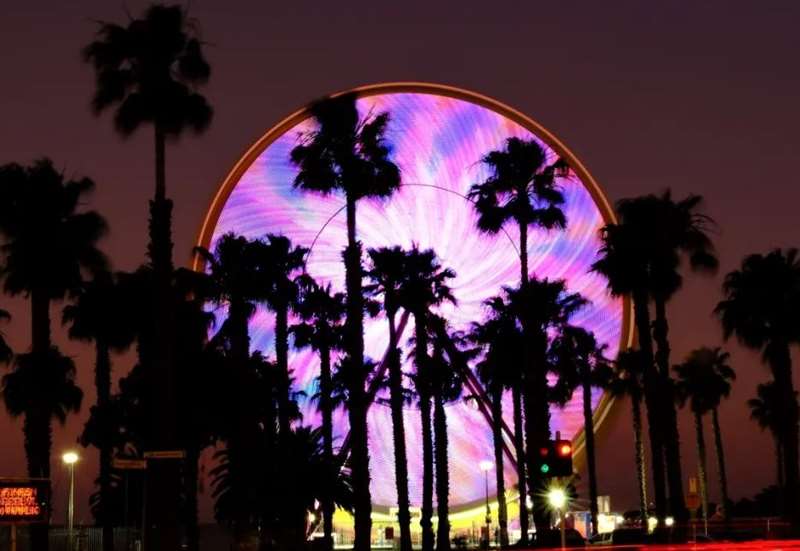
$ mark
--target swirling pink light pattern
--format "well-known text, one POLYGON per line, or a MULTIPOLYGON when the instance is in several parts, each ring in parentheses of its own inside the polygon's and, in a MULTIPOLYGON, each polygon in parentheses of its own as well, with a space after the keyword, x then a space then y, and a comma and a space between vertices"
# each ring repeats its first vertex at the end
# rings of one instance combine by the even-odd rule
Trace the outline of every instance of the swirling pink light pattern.
MULTIPOLYGON (((392 115, 387 137, 394 149, 394 159, 401 169, 404 185, 389 201, 361 201, 358 206, 358 234, 365 248, 391 245, 433 247, 443 264, 458 272, 452 284, 459 304, 441 309, 456 329, 466 329, 472 321, 484 319, 483 301, 496 294, 502 286, 518 284, 519 260, 515 245, 518 236, 513 228, 494 237, 476 231, 476 215, 465 196, 470 186, 488 175, 479 161, 486 152, 502 147, 505 140, 513 136, 542 141, 521 125, 488 108, 468 100, 421 92, 393 92, 362 97, 358 104, 362 113, 387 111, 392 115)), ((340 254, 347 242, 342 197, 307 194, 291 188, 296 171, 288 158, 301 133, 313 129, 312 121, 304 120, 270 143, 243 173, 222 207, 210 244, 228 231, 254 238, 269 233, 283 233, 300 245, 313 247, 308 259, 308 272, 320 281, 331 282, 336 289, 344 289, 344 272, 340 254)), ((591 299, 591 305, 575 317, 575 322, 593 331, 613 357, 621 341, 623 302, 608 297, 604 279, 588 271, 599 247, 597 232, 604 222, 600 209, 579 178, 573 173, 559 182, 566 196, 567 229, 562 232, 535 231, 530 239, 529 254, 531 271, 540 277, 564 278, 571 290, 591 299)), ((477 502, 483 498, 483 477, 477 463, 493 456, 489 427, 480 410, 466 402, 457 402, 448 407, 450 442, 451 503, 457 507, 477 502)), ((377 402, 369 412, 372 488, 374 504, 389 507, 396 503, 390 413, 387 407, 377 402)), ((305 424, 319 424, 319 415, 309 397, 315 393, 318 362, 311 351, 295 351, 290 358, 297 387, 308 395, 300 401, 305 424)), ((409 406, 405 415, 412 504, 421 503, 421 430, 418 410, 409 406)), ((552 429, 572 438, 583 427, 578 395, 563 410, 552 410, 552 429)), ((365 322, 366 353, 379 361, 388 343, 386 320, 381 317, 365 322)), ((251 322, 253 348, 273 353, 272 314, 260 309, 251 322)), ((347 416, 341 411, 335 415, 335 431, 340 440, 347 432, 347 416)), ((514 484, 513 467, 506 461, 506 484, 514 484)), ((504 408, 508 426, 512 425, 510 399, 504 408)), ((402 340, 407 351, 410 326, 402 340)), ((595 405, 600 401, 599 393, 593 397, 595 405)))

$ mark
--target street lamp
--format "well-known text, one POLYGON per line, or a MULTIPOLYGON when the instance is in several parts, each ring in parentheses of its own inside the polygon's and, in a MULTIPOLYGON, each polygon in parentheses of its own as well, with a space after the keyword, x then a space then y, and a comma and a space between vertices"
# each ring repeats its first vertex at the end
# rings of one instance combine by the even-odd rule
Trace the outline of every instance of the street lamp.
POLYGON ((486 545, 488 549, 491 539, 490 535, 491 527, 491 513, 489 501, 489 481, 488 477, 489 471, 491 471, 493 467, 493 462, 488 460, 482 460, 479 464, 480 470, 484 473, 485 477, 486 514, 485 518, 486 528, 486 545))
POLYGON ((79 457, 77 453, 73 451, 67 451, 62 456, 62 460, 69 470, 70 481, 68 503, 68 536, 69 544, 68 546, 71 551, 73 547, 74 506, 74 499, 75 481, 74 477, 75 465, 78 461, 79 457))
POLYGON ((547 495, 548 501, 551 507, 555 509, 559 512, 560 525, 561 545, 562 549, 566 547, 564 510, 565 510, 567 503, 567 496, 563 489, 554 487, 549 490, 547 495))

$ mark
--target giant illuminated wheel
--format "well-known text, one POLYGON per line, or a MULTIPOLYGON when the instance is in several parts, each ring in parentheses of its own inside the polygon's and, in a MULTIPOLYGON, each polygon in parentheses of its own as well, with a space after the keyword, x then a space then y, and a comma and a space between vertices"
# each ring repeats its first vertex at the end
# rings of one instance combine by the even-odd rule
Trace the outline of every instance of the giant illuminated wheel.
MULTIPOLYGON (((403 187, 388 201, 361 201, 358 206, 358 231, 365 248, 391 245, 433 247, 443 264, 458 273, 452 284, 459 306, 445 308, 444 313, 456 328, 466 329, 470 322, 483 319, 485 313, 482 303, 505 285, 518 284, 519 268, 515 229, 491 237, 477 231, 472 205, 465 197, 470 185, 488 176, 479 160, 486 152, 503 147, 505 139, 513 136, 538 140, 552 156, 559 155, 571 165, 569 175, 559 181, 566 198, 567 229, 556 232, 535 231, 529 238, 530 271, 540 277, 565 278, 571 292, 579 292, 592 303, 573 320, 593 332, 613 356, 630 338, 628 307, 622 301, 608 296, 603 278, 589 271, 599 248, 598 230, 614 216, 604 196, 585 168, 555 137, 527 117, 491 99, 459 89, 430 84, 404 83, 368 86, 358 89, 360 110, 391 113, 387 136, 402 174, 403 187)), ((227 177, 213 200, 201 231, 198 244, 210 248, 227 231, 255 238, 270 233, 284 233, 296 244, 311 248, 306 270, 317 279, 344 290, 344 270, 340 255, 346 244, 344 202, 341 196, 324 197, 292 189, 295 170, 288 157, 300 134, 314 128, 307 109, 301 109, 272 128, 247 151, 227 177)), ((448 407, 451 485, 451 503, 455 509, 479 502, 484 496, 483 476, 477 464, 493 455, 491 435, 485 415, 474 403, 458 402, 448 407)), ((390 412, 388 407, 376 402, 369 411, 370 449, 373 503, 379 508, 396 504, 390 412)), ((405 413, 411 501, 418 506, 421 495, 421 431, 418 411, 410 406, 405 413)), ((311 351, 292 352, 290 360, 297 386, 310 398, 316 391, 317 359, 311 351)), ((552 428, 566 437, 578 437, 583 423, 577 396, 564 410, 552 410, 552 428)), ((270 355, 273 351, 272 315, 260 309, 251 321, 252 346, 270 355)), ((380 318, 365 321, 366 354, 381 360, 389 339, 385 320, 380 318)), ((300 400, 304 424, 318 424, 321 418, 309 398, 300 400)), ((346 413, 339 411, 334 417, 336 435, 342 440, 348 431, 346 413)), ((594 397, 596 416, 601 420, 609 404, 598 392, 594 397)), ((512 489, 515 479, 513 464, 506 462, 507 487, 512 489)), ((508 426, 512 425, 510 399, 504 408, 508 426)))

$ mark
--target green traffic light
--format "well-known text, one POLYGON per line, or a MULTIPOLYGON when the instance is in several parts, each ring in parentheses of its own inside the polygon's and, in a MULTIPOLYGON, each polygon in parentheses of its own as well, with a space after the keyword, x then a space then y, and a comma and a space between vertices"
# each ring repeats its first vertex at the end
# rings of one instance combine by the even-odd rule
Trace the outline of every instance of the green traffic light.
POLYGON ((545 474, 549 472, 550 468, 548 464, 542 464, 540 468, 541 473, 545 474))

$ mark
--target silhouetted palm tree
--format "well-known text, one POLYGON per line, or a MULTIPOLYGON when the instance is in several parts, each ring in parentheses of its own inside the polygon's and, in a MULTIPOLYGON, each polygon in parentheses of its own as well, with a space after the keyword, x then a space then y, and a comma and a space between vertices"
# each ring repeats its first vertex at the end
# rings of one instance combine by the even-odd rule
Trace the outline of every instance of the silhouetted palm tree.
MULTIPOLYGON (((199 27, 182 6, 151 4, 140 18, 130 18, 126 25, 100 21, 96 38, 82 50, 84 60, 94 68, 96 84, 92 102, 93 111, 98 114, 115 106, 114 127, 121 136, 128 137, 145 123, 153 126, 155 153, 155 190, 150 210, 148 254, 153 267, 156 286, 153 300, 155 309, 154 352, 152 365, 148 368, 149 388, 154 394, 155 413, 151 415, 151 445, 172 448, 177 437, 175 401, 174 330, 175 322, 169 286, 172 278, 171 201, 167 198, 165 144, 168 139, 177 139, 188 130, 201 134, 209 125, 212 117, 212 108, 198 90, 210 78, 210 67, 203 54, 203 43, 199 36, 199 27)), ((168 482, 177 476, 163 464, 151 473, 153 491, 149 493, 151 518, 164 528, 154 544, 170 550, 179 545, 173 509, 164 504, 176 502, 178 487, 168 482)))
POLYGON ((434 479, 434 456, 431 401, 433 396, 428 327, 433 309, 445 302, 456 303, 447 281, 456 276, 453 271, 441 266, 433 250, 420 250, 415 247, 407 252, 405 261, 406 271, 400 295, 400 305, 414 316, 414 348, 413 352, 416 370, 412 378, 420 409, 421 414, 423 449, 423 486, 420 524, 422 529, 422 551, 431 551, 434 546, 434 535, 432 526, 434 479))
POLYGON ((640 351, 629 349, 619 353, 610 378, 608 382, 608 390, 615 398, 628 397, 631 402, 631 414, 634 437, 635 457, 640 507, 640 520, 644 525, 648 516, 648 505, 646 493, 646 471, 641 410, 641 404, 643 393, 643 359, 640 351))
MULTIPOLYGON (((506 224, 515 223, 519 231, 519 245, 521 284, 527 283, 529 277, 528 254, 528 228, 563 229, 567 222, 561 207, 565 201, 556 181, 557 176, 566 174, 568 167, 561 158, 549 159, 543 147, 536 141, 513 137, 506 141, 504 149, 491 151, 483 157, 482 162, 489 170, 491 174, 488 179, 471 187, 469 196, 475 203, 479 229, 491 234, 497 234, 506 224)), ((520 510, 521 544, 526 544, 528 540, 528 512, 526 500, 526 480, 523 439, 515 435, 515 450, 517 458, 517 470, 520 493, 519 506, 520 510)), ((522 352, 524 365, 529 365, 524 339, 522 352)), ((514 396, 515 401, 520 401, 520 396, 514 396)))
MULTIPOLYGON (((716 409, 722 397, 730 393, 730 382, 736 377, 733 371, 727 363, 728 355, 719 349, 700 348, 691 352, 683 363, 674 367, 677 377, 677 398, 682 405, 689 403, 694 417, 698 451, 698 469, 703 519, 708 520, 708 489, 705 440, 702 419, 705 414, 716 409)), ((719 476, 724 476, 724 469, 719 476)), ((725 495, 722 501, 725 503, 725 495)))
POLYGON ((324 467, 328 474, 322 492, 323 531, 329 548, 334 544, 332 539, 334 506, 332 485, 337 476, 338 470, 333 453, 333 428, 332 415, 334 407, 333 400, 332 354, 342 349, 342 328, 341 324, 345 314, 345 295, 341 293, 333 293, 330 285, 322 287, 308 276, 300 280, 301 295, 295 312, 302 321, 290 328, 296 348, 310 346, 318 353, 320 360, 319 391, 319 405, 322 415, 322 432, 324 467))
MULTIPOLYGON (((519 388, 519 371, 518 352, 521 348, 521 332, 513 315, 502 297, 494 297, 485 303, 489 315, 483 323, 473 323, 470 339, 473 343, 483 348, 485 354, 477 364, 477 373, 487 392, 491 402, 492 426, 498 507, 498 520, 501 547, 508 547, 507 512, 503 461, 504 447, 503 430, 504 426, 502 405, 504 390, 509 387, 519 388)), ((515 416, 515 431, 522 435, 521 404, 515 401, 515 409, 520 408, 518 425, 515 416)))
POLYGON ((775 444, 776 466, 776 485, 782 492, 784 485, 783 452, 780 433, 781 421, 781 394, 774 381, 757 385, 757 397, 748 400, 748 406, 751 410, 751 418, 756 421, 761 429, 769 429, 775 444))
POLYGON ((217 241, 213 253, 201 247, 195 248, 195 252, 206 262, 209 281, 208 292, 209 299, 218 306, 226 308, 226 317, 220 329, 220 337, 226 340, 233 388, 229 392, 239 397, 231 402, 232 413, 231 428, 225 436, 227 443, 227 459, 231 466, 229 518, 233 523, 237 539, 241 541, 252 527, 253 517, 247 508, 253 488, 252 481, 257 469, 254 447, 258 441, 257 424, 253 410, 255 399, 255 374, 252 368, 248 323, 255 310, 256 303, 265 301, 268 289, 264 289, 258 269, 262 260, 260 246, 255 242, 230 233, 224 235, 217 241))
MULTIPOLYGON (((517 288, 505 288, 504 292, 515 316, 522 327, 530 365, 524 376, 524 398, 526 450, 537 450, 547 446, 550 438, 550 413, 549 409, 551 393, 548 384, 547 376, 551 369, 548 352, 551 330, 569 323, 571 316, 586 305, 586 301, 579 294, 569 293, 563 280, 539 279, 534 277, 517 288)), ((528 491, 534 506, 534 519, 538 526, 547 526, 550 516, 541 497, 545 492, 545 480, 535 466, 535 456, 529 452, 526 458, 528 462, 527 469, 529 478, 528 491)))
POLYGON ((368 294, 383 297, 383 311, 388 321, 389 341, 387 356, 393 436, 396 487, 398 500, 398 521, 400 529, 400 551, 411 551, 412 545, 411 541, 407 458, 403 410, 406 397, 403 385, 403 376, 396 319, 405 272, 406 252, 397 246, 391 248, 369 249, 368 253, 372 268, 366 273, 371 283, 364 288, 368 294))
POLYGON ((475 357, 477 351, 467 347, 467 339, 463 333, 451 331, 446 320, 438 315, 431 315, 429 322, 430 339, 432 346, 432 353, 429 359, 430 364, 431 388, 434 407, 433 417, 435 452, 437 515, 436 551, 446 551, 450 549, 449 491, 450 485, 448 435, 446 405, 461 399, 464 381, 464 374, 469 368, 469 361, 475 357))
POLYGON ((680 446, 675 405, 671 394, 673 386, 670 380, 670 352, 666 304, 682 286, 681 263, 685 256, 692 271, 715 273, 718 266, 718 261, 709 234, 714 224, 712 218, 698 212, 702 204, 702 196, 692 195, 676 202, 668 189, 661 196, 649 195, 619 201, 617 208, 622 224, 631 225, 647 245, 648 265, 651 276, 650 292, 655 310, 652 329, 653 339, 657 346, 654 358, 662 379, 663 387, 664 427, 668 445, 664 447, 670 503, 673 514, 680 518, 685 518, 685 510, 680 455, 680 446))
MULTIPOLYGON (((551 344, 549 355, 555 371, 562 379, 574 379, 576 385, 568 384, 570 390, 576 386, 581 387, 584 424, 584 432, 587 466, 592 534, 598 533, 598 495, 596 465, 594 424, 591 387, 602 388, 607 386, 610 376, 610 370, 607 359, 603 356, 605 347, 598 344, 593 333, 574 325, 566 325, 561 328, 551 344)), ((571 390, 563 396, 568 400, 572 394, 571 390)))
MULTIPOLYGON (((8 410, 14 416, 23 415, 26 453, 29 477, 50 478, 52 419, 65 420, 68 413, 78 410, 83 393, 74 383, 75 369, 71 359, 62 355, 51 342, 50 303, 74 295, 78 290, 86 273, 95 273, 105 268, 106 259, 95 246, 106 230, 105 221, 95 211, 81 211, 80 206, 94 186, 90 179, 68 180, 53 167, 51 160, 43 159, 27 167, 11 164, 0 167, 0 263, 5 292, 11 295, 24 295, 30 299, 32 336, 30 352, 16 357, 14 371, 3 377, 3 396, 8 410)), ((47 550, 47 531, 44 527, 34 530, 33 545, 38 550, 47 550)))
POLYGON ((360 199, 373 197, 382 198, 388 197, 401 186, 399 169, 390 158, 391 150, 384 137, 389 118, 388 112, 361 117, 358 112, 355 94, 344 94, 316 102, 311 108, 311 115, 319 127, 306 136, 304 142, 294 148, 291 153, 291 160, 300 170, 294 182, 295 187, 307 191, 326 194, 338 192, 345 196, 348 246, 344 253, 346 277, 347 313, 344 348, 351 360, 347 363, 351 372, 348 410, 350 425, 351 459, 355 505, 355 551, 369 551, 371 535, 371 499, 369 487, 369 458, 366 417, 369 404, 365 385, 367 373, 364 366, 363 315, 361 249, 357 237, 356 216, 357 204, 360 199))
MULTIPOLYGON (((93 342, 95 346, 95 367, 96 407, 100 412, 107 409, 111 398, 112 376, 111 351, 120 352, 127 350, 136 338, 136 327, 129 315, 132 304, 116 283, 113 275, 108 272, 101 272, 82 286, 80 293, 74 303, 66 306, 63 311, 63 323, 69 325, 69 337, 77 340, 93 342)), ((115 428, 107 423, 101 423, 100 429, 99 464, 99 504, 107 504, 111 503, 112 467, 113 448, 110 433, 115 428)), ((103 531, 103 547, 105 551, 113 551, 113 526, 109 511, 102 506, 97 510, 100 514, 98 519, 103 531)))
POLYGON ((285 374, 283 380, 279 382, 279 431, 288 435, 290 428, 291 406, 289 381, 291 376, 288 363, 288 348, 289 313, 297 301, 299 289, 295 279, 298 272, 305 267, 305 259, 308 249, 298 246, 293 246, 290 239, 282 235, 271 234, 254 243, 257 266, 265 291, 266 303, 275 314, 275 323, 274 327, 276 364, 279 371, 285 374))
POLYGON ((800 509, 798 501, 798 485, 800 478, 798 459, 798 406, 793 380, 790 346, 797 343, 800 330, 800 260, 796 249, 775 250, 765 255, 757 254, 746 257, 743 261, 740 269, 727 274, 723 286, 725 299, 718 304, 715 311, 720 319, 726 339, 734 334, 743 345, 761 351, 763 359, 770 369, 780 395, 779 435, 783 453, 783 466, 785 473, 785 495, 784 504, 786 515, 796 523, 800 523, 800 509))
POLYGON ((632 299, 639 347, 638 352, 646 407, 651 455, 650 459, 653 478, 653 489, 656 519, 664 519, 667 513, 665 478, 663 412, 661 389, 661 379, 655 365, 649 305, 651 282, 651 275, 647 260, 648 244, 637 229, 629 224, 608 224, 601 229, 602 246, 599 252, 600 258, 592 266, 592 270, 606 277, 609 292, 616 297, 629 295, 632 299))

